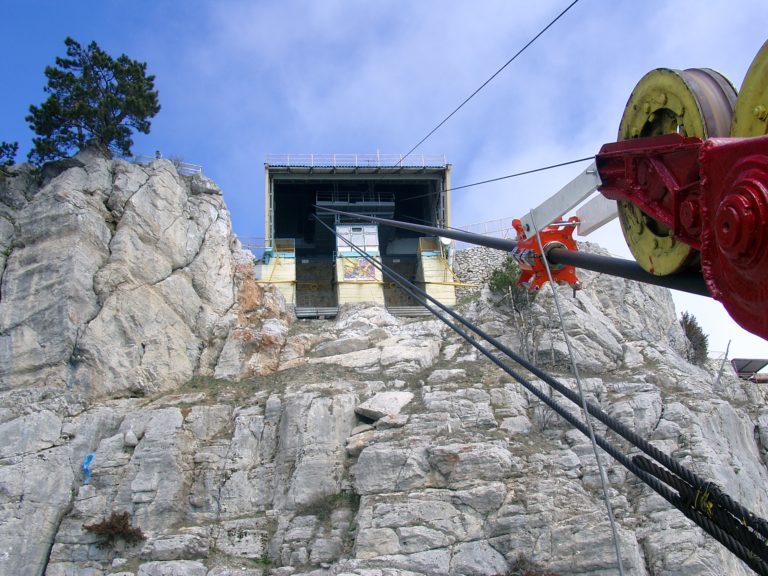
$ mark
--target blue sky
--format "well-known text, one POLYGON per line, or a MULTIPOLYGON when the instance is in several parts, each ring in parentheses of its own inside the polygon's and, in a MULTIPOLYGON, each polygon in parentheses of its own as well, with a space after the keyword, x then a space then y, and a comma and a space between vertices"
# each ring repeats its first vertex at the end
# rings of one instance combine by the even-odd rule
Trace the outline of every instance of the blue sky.
MULTIPOLYGON (((0 92, 0 140, 20 142, 19 160, 27 154, 33 136, 24 119, 30 105, 44 101, 44 67, 64 52, 63 39, 68 35, 85 44, 93 40, 115 57, 121 53, 145 62, 156 79, 162 109, 153 121, 151 135, 135 137, 134 153, 150 155, 156 150, 200 165, 222 188, 238 236, 261 236, 263 224, 263 163, 268 153, 405 153, 570 2, 566 0, 391 1, 337 0, 100 1, 0 0, 5 29, 0 38, 4 87, 0 92)), ((623 109, 635 83, 651 68, 713 67, 725 74, 738 88, 755 53, 767 38, 768 3, 764 1, 623 0, 613 1, 582 0, 416 152, 445 155, 453 167, 452 182, 455 186, 594 154, 602 143, 614 140, 623 109)), ((454 226, 522 215, 578 173, 578 167, 567 167, 537 175, 456 191, 452 201, 454 226)), ((736 328, 719 305, 702 298, 677 296, 678 308, 693 311, 710 335, 713 350, 724 350, 728 339, 734 339, 731 355, 768 356, 767 343, 736 328)), ((619 256, 628 255, 618 228, 613 225, 594 238, 619 256)))

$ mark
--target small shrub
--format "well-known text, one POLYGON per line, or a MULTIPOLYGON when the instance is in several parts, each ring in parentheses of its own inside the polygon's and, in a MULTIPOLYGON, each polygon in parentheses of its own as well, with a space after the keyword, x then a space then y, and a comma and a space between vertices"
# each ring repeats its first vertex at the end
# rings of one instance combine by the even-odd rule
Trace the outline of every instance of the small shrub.
POLYGON ((704 365, 708 358, 708 335, 705 335, 695 316, 684 311, 681 316, 680 322, 686 337, 686 345, 685 354, 688 361, 699 366, 704 365))
POLYGON ((538 322, 531 314, 531 308, 538 292, 529 292, 526 286, 516 284, 520 274, 520 270, 516 261, 511 257, 507 257, 500 267, 494 270, 489 279, 489 288, 494 293, 502 296, 498 303, 508 302, 516 322, 515 328, 521 344, 520 351, 525 358, 533 363, 537 363, 537 348, 541 336, 538 322))
POLYGON ((128 512, 119 513, 113 512, 110 517, 103 521, 95 524, 87 525, 83 524, 83 529, 102 537, 102 541, 98 543, 99 548, 106 548, 114 545, 117 540, 122 540, 131 545, 135 544, 146 539, 140 528, 134 528, 131 524, 131 518, 128 512))
POLYGON ((332 495, 307 506, 303 507, 300 511, 302 515, 312 515, 317 517, 318 521, 323 522, 330 518, 331 515, 334 511, 346 508, 351 510, 356 513, 359 508, 360 498, 358 494, 348 491, 342 491, 342 492, 332 495))
POLYGON ((255 561, 256 564, 263 567, 267 568, 271 566, 272 565, 272 561, 267 555, 263 555, 263 556, 255 561))
POLYGON ((512 305, 518 310, 529 307, 536 295, 536 292, 530 293, 524 285, 518 285, 517 281, 520 276, 520 270, 516 261, 511 257, 507 257, 500 267, 494 270, 489 279, 489 287, 492 292, 504 295, 511 300, 512 305))

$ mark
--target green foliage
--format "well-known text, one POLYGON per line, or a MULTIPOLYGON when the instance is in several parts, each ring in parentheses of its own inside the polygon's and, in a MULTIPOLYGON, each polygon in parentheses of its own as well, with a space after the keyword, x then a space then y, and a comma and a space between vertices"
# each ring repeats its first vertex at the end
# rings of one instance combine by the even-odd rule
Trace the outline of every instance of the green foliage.
POLYGON ((500 267, 494 270, 491 275, 489 281, 489 287, 492 292, 496 294, 502 295, 509 300, 515 310, 520 312, 530 307, 536 296, 536 292, 529 292, 525 286, 518 285, 517 281, 520 275, 520 270, 515 260, 511 257, 507 257, 500 267))
POLYGON ((492 292, 499 293, 506 293, 509 288, 515 286, 520 274, 519 266, 513 258, 507 257, 500 267, 494 270, 491 275, 489 281, 489 286, 492 292))
POLYGON ((6 176, 11 174, 6 168, 14 165, 15 161, 15 157, 18 151, 18 142, 10 142, 0 141, 0 175, 6 176))
POLYGON ((708 335, 704 334, 695 316, 684 311, 679 319, 687 340, 686 349, 686 359, 692 363, 701 366, 708 360, 708 335))
POLYGON ((115 60, 92 42, 85 48, 68 36, 65 40, 67 58, 56 57, 55 66, 46 67, 45 72, 48 82, 45 91, 50 97, 38 107, 32 105, 26 119, 38 137, 33 139, 34 148, 29 152, 29 159, 36 164, 68 156, 75 149, 79 150, 90 144, 98 146, 107 151, 128 155, 133 142, 131 137, 133 130, 149 134, 150 120, 159 110, 158 92, 154 90, 154 76, 146 74, 146 64, 130 59, 124 54, 115 60))
POLYGON ((260 558, 255 561, 256 564, 262 567, 267 568, 271 566, 272 564, 272 560, 265 554, 260 558))
POLYGON ((525 358, 533 363, 537 363, 538 342, 540 338, 540 332, 538 320, 531 315, 530 310, 538 292, 529 292, 525 286, 516 284, 520 274, 520 270, 515 260, 508 256, 500 267, 493 271, 489 280, 489 287, 492 292, 502 296, 498 303, 508 302, 512 309, 512 315, 515 320, 515 326, 520 342, 520 351, 525 358))
POLYGON ((145 536, 140 528, 135 528, 131 526, 131 518, 128 512, 119 513, 113 512, 110 517, 103 521, 95 524, 87 525, 83 525, 83 529, 102 537, 102 541, 97 545, 101 548, 106 548, 114 545, 117 540, 122 540, 131 545, 144 540, 145 536))
POLYGON ((15 156, 18 151, 18 142, 10 142, 0 141, 0 166, 10 166, 14 165, 15 161, 15 156))

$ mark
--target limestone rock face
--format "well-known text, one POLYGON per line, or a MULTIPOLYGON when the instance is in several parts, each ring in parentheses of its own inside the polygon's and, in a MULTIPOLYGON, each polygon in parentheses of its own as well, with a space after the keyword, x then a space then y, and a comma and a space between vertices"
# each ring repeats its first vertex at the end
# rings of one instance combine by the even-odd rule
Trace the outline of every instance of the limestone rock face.
MULTIPOLYGON (((608 574, 617 571, 614 546, 602 499, 597 467, 589 440, 557 418, 530 393, 489 364, 481 364, 458 337, 442 331, 432 320, 402 321, 374 327, 368 320, 383 315, 366 310, 358 320, 348 310, 344 326, 320 320, 294 323, 287 336, 305 342, 310 358, 323 358, 324 342, 367 338, 369 349, 339 351, 338 357, 376 350, 375 376, 384 373, 379 343, 415 337, 435 341, 438 351, 432 365, 414 374, 405 361, 399 378, 372 379, 369 365, 357 366, 302 364, 244 382, 159 396, 148 405, 141 399, 127 399, 91 417, 112 423, 92 438, 91 483, 77 486, 70 510, 62 508, 47 566, 48 573, 88 574, 111 564, 116 554, 139 574, 192 573, 218 574, 241 573, 312 575, 494 575, 512 573, 522 560, 549 573, 565 575, 608 574), (142 544, 103 551, 81 526, 105 518, 111 510, 127 510, 148 538, 142 544), (357 409, 375 398, 411 400, 375 422, 357 409)), ((611 372, 582 379, 587 394, 616 418, 698 472, 722 484, 732 496, 762 515, 768 510, 764 487, 768 479, 761 436, 765 423, 765 391, 727 375, 715 386, 715 372, 689 366, 664 341, 636 348, 642 364, 631 369, 618 361, 611 372)), ((618 525, 619 545, 625 574, 748 574, 746 567, 618 465, 606 458, 610 497, 618 525)), ((8 451, 74 449, 73 440, 55 439, 57 429, 93 431, 83 419, 93 408, 73 420, 66 416, 26 416, 7 429, 8 438, 18 438, 8 451), (34 424, 39 432, 23 438, 15 431, 34 424)), ((513 319, 483 298, 464 311, 477 323, 496 310, 503 338, 511 334, 513 319)), ((624 339, 620 325, 611 328, 624 339)))
MULTIPOLYGON (((165 161, 142 167, 86 155, 48 169, 39 190, 31 179, 0 184, 0 223, 9 221, 14 244, 4 268, 0 301, 0 574, 162 576, 493 576, 519 573, 597 576, 617 573, 613 540, 592 445, 524 387, 435 319, 394 318, 382 306, 345 305, 335 320, 290 320, 280 295, 257 284, 231 233, 222 199, 211 182, 181 179, 165 161), (110 544, 85 528, 116 513, 126 512, 145 538, 131 544, 119 535, 110 544)), ((572 339, 586 395, 617 419, 763 517, 768 516, 768 390, 725 373, 717 383, 717 366, 693 367, 682 358, 683 338, 667 291, 586 274, 581 292, 559 291, 566 329, 572 339)), ((631 576, 747 576, 748 568, 610 458, 603 454, 624 571, 631 576)), ((458 311, 575 389, 550 292, 541 291, 525 320, 483 289, 458 311)))
POLYGON ((392 392, 380 392, 370 399, 361 404, 355 409, 356 413, 372 420, 377 420, 387 416, 395 416, 399 414, 403 407, 409 403, 413 398, 413 394, 409 392, 402 392, 394 391, 392 392))
POLYGON ((0 242, 3 246, 2 281, 0 288, 0 390, 32 386, 66 388, 89 398, 145 394, 168 389, 200 374, 231 378, 275 369, 284 331, 269 322, 288 322, 283 303, 277 295, 256 285, 246 256, 240 252, 221 193, 213 183, 198 175, 194 181, 178 174, 170 161, 156 161, 147 166, 108 160, 89 150, 63 164, 45 166, 43 185, 37 190, 26 175, 0 181, 0 242))

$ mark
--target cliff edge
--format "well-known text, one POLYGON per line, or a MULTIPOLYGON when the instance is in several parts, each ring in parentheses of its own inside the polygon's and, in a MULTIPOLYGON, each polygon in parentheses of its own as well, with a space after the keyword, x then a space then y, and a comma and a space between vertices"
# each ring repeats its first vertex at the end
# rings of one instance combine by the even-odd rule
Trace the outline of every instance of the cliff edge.
MULTIPOLYGON (((163 576, 483 576, 545 574, 601 576, 616 573, 616 559, 590 442, 438 320, 393 318, 382 306, 345 305, 334 320, 293 320, 278 293, 255 282, 250 257, 239 250, 220 191, 208 178, 179 176, 169 161, 137 166, 86 152, 33 174, 24 171, 0 184, 0 361, 0 574, 163 576), (110 539, 86 528, 125 512, 143 540, 118 529, 110 539)), ((768 413, 765 388, 683 360, 683 336, 667 290, 584 272, 581 292, 560 291, 565 321, 589 398, 618 420, 702 476, 718 482, 732 496, 758 514, 768 517, 768 413)), ((610 458, 605 458, 625 575, 747 575, 743 564, 610 458)), ((543 291, 523 314, 483 289, 465 295, 459 312, 573 387, 565 345, 549 291, 543 291)), ((483 281, 499 254, 476 248, 457 256, 458 273, 483 281)))

